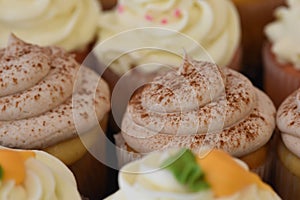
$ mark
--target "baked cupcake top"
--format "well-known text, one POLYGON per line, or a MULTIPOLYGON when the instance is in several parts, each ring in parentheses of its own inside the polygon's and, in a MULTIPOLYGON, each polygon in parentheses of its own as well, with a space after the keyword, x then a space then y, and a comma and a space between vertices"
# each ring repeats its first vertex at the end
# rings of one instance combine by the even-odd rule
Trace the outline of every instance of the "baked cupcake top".
POLYGON ((281 133, 284 144, 288 147, 289 150, 299 157, 300 157, 300 89, 299 89, 293 93, 283 101, 283 102, 278 109, 277 114, 277 125, 281 133))
POLYGON ((300 50, 300 37, 299 39, 300 31, 300 24, 299 20, 300 16, 300 0, 287 0, 288 7, 280 7, 276 9, 275 14, 276 20, 268 25, 265 30, 267 36, 269 40, 272 44, 271 51, 275 54, 278 61, 285 64, 289 63, 293 64, 296 69, 300 69, 300 56, 299 58, 300 50))
POLYGON ((30 151, 6 149, 0 149, 0 196, 2 200, 16 199, 21 200, 38 199, 53 200, 51 199, 64 200, 70 200, 68 199, 80 200, 81 198, 77 189, 75 178, 72 173, 61 161, 47 153, 40 151, 30 151))
POLYGON ((261 181, 257 175, 248 171, 247 165, 241 161, 233 158, 224 152, 219 150, 214 150, 202 155, 196 155, 188 150, 171 150, 152 153, 141 159, 126 165, 120 170, 119 179, 120 190, 105 200, 121 200, 138 199, 157 200, 162 198, 172 200, 237 200, 250 199, 271 200, 280 199, 276 193, 267 185, 261 181))
POLYGON ((64 48, 69 51, 79 50, 87 45, 96 38, 97 25, 100 15, 100 6, 97 0, 68 0, 63 2, 61 1, 35 1, 26 0, 22 1, 0 1, 0 30, 1 34, 0 39, 0 48, 5 47, 9 36, 12 31, 14 33, 19 37, 23 39, 24 41, 40 45, 56 45, 64 48))
POLYGON ((64 140, 74 137, 79 133, 86 131, 97 124, 108 111, 110 106, 109 101, 109 90, 107 84, 94 72, 86 67, 78 65, 73 56, 67 53, 63 49, 56 47, 42 47, 26 43, 11 35, 6 48, 0 50, 0 108, 1 112, 0 121, 0 144, 7 147, 28 148, 43 148, 64 140))
MULTIPOLYGON (((167 0, 161 1, 149 0, 145 1, 133 0, 120 0, 117 7, 113 10, 105 13, 101 21, 99 34, 100 44, 96 51, 99 59, 108 65, 112 61, 116 61, 109 66, 117 73, 122 74, 128 71, 133 66, 155 62, 170 64, 171 61, 176 67, 181 58, 176 53, 182 54, 182 49, 185 49, 189 55, 199 59, 213 60, 222 66, 228 65, 237 49, 240 39, 240 27, 238 14, 232 2, 227 0, 205 0, 201 1, 195 0, 167 0), (123 32, 137 28, 142 28, 130 32, 129 35, 123 32), (125 54, 127 55, 115 60, 116 57, 125 54), (174 49, 179 51, 174 54, 174 49), (158 29, 146 29, 150 27, 158 29), (184 34, 184 36, 178 34, 180 33, 184 34), (200 46, 205 48, 206 52, 200 46), (115 35, 121 33, 121 35, 115 35)), ((154 66, 143 68, 146 72, 156 70, 158 66, 154 66)))
POLYGON ((213 147, 223 149, 235 156, 242 156, 254 151, 266 144, 270 138, 275 127, 275 109, 270 99, 262 92, 253 86, 249 80, 241 74, 227 68, 220 68, 213 63, 203 62, 185 58, 182 66, 177 71, 173 70, 161 76, 156 77, 153 82, 145 85, 134 93, 128 104, 122 123, 122 135, 129 146, 138 152, 145 153, 169 147, 187 147, 195 150, 206 147, 212 148, 213 147))

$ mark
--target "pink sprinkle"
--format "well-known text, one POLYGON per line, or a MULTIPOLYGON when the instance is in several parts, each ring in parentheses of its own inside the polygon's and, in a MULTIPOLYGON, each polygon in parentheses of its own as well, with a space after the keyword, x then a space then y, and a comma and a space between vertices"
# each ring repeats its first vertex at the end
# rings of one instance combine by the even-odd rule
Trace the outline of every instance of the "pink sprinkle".
POLYGON ((146 14, 145 17, 145 19, 149 21, 153 21, 153 17, 150 15, 146 14))
POLYGON ((161 20, 162 25, 163 24, 167 24, 168 22, 169 21, 165 18, 161 20))
POLYGON ((174 12, 175 17, 177 17, 177 18, 181 16, 181 10, 180 9, 176 9, 174 12))
POLYGON ((123 5, 119 5, 118 8, 117 8, 119 13, 123 13, 124 11, 124 6, 123 5))

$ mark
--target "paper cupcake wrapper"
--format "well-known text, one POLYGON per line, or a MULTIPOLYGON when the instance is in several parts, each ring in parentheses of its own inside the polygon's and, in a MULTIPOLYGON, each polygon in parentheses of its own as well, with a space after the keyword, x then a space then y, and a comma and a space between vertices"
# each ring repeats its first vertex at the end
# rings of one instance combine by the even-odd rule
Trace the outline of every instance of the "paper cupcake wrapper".
MULTIPOLYGON (((274 181, 274 187, 275 189, 282 198, 282 199, 287 200, 294 200, 299 199, 300 195, 300 177, 296 175, 292 172, 280 158, 280 157, 277 153, 277 158, 275 164, 274 181)), ((279 145, 284 145, 281 141, 278 146, 278 152, 282 146, 279 145)), ((293 154, 286 149, 285 150, 292 155, 293 154)), ((296 161, 300 163, 300 158, 296 161)), ((287 155, 285 156, 289 156, 291 155, 287 155)))
POLYGON ((284 99, 297 89, 299 88, 300 84, 300 71, 298 71, 291 66, 281 64, 277 61, 275 57, 271 52, 271 46, 268 42, 264 46, 263 50, 264 72, 264 88, 266 92, 273 101, 274 104, 277 108, 282 103, 284 99))

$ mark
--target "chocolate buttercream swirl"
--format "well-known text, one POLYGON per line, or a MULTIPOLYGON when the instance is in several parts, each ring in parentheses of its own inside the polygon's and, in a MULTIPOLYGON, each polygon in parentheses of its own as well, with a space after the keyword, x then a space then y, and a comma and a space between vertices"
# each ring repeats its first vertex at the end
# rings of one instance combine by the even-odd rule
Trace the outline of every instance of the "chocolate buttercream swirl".
POLYGON ((226 68, 221 69, 216 65, 212 63, 195 61, 186 58, 183 65, 176 71, 171 71, 164 75, 154 79, 154 81, 140 88, 132 97, 128 105, 122 124, 122 134, 126 142, 135 150, 141 153, 147 153, 151 151, 168 147, 188 147, 194 149, 200 148, 205 146, 221 148, 236 156, 244 155, 257 149, 267 143, 271 136, 275 125, 275 109, 269 98, 263 93, 254 87, 250 81, 240 73, 226 68))
POLYGON ((84 131, 96 125, 92 119, 95 114, 100 120, 109 109, 109 91, 105 82, 99 78, 98 74, 83 66, 82 67, 75 61, 74 56, 67 53, 62 49, 57 47, 42 47, 35 45, 25 43, 12 35, 6 48, 0 50, 0 108, 1 112, 0 119, 0 144, 6 146, 24 148, 44 148, 56 143, 76 136, 76 129, 84 131), (75 129, 74 118, 76 116, 76 121, 81 122, 75 129))

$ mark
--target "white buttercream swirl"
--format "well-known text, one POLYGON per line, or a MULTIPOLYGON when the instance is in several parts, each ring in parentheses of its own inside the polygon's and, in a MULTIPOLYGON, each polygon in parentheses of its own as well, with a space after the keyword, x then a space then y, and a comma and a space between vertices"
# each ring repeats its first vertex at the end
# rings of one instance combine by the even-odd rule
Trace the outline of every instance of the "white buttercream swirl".
POLYGON ((296 69, 300 69, 300 36, 299 38, 300 32, 300 20, 299 22, 300 14, 300 0, 287 0, 288 7, 281 7, 277 8, 275 14, 276 20, 268 25, 265 30, 266 34, 268 38, 272 44, 272 51, 276 56, 279 62, 286 63, 292 63, 296 69))
POLYGON ((8 1, 0 1, 0 30, 1 34, 0 41, 0 49, 6 46, 7 39, 12 32, 25 41, 28 42, 45 46, 46 45, 56 45, 64 48, 69 51, 79 50, 89 44, 96 37, 97 25, 100 15, 100 6, 97 0, 67 0, 63 1, 57 0, 24 0, 22 1, 14 0, 8 1))
MULTIPOLYGON (((227 0, 165 0, 161 1, 155 0, 140 1, 136 0, 120 0, 116 9, 112 11, 107 12, 99 23, 101 29, 99 33, 100 44, 97 48, 97 53, 100 60, 106 64, 110 64, 111 61, 115 61, 110 67, 118 74, 122 74, 129 70, 134 65, 138 65, 156 62, 178 66, 178 62, 182 53, 182 48, 186 50, 188 54, 198 59, 213 60, 222 67, 228 65, 237 49, 240 38, 240 30, 238 14, 232 2, 227 0), (115 35, 124 31, 135 29, 136 28, 142 28, 142 29, 131 31, 129 34, 115 35), (121 57, 116 61, 116 57, 130 51, 134 51, 121 57), (159 29, 142 30, 147 27, 155 27, 159 29), (181 33, 190 38, 184 38, 177 33, 181 33), (204 47, 207 53, 202 50, 198 45, 204 47), (149 48, 155 48, 155 50, 149 50, 149 48), (177 55, 174 55, 174 50, 177 55)), ((146 72, 150 72, 154 71, 159 67, 155 66, 142 69, 146 72)))
MULTIPOLYGON (((161 163, 174 153, 174 149, 162 152, 155 152, 150 154, 142 159, 133 162, 126 165, 120 170, 119 181, 120 190, 105 200, 126 200, 133 199, 156 200, 228 200, 244 200, 248 199, 271 200, 279 200, 280 198, 273 192, 261 189, 256 185, 251 185, 233 195, 229 196, 216 198, 213 194, 213 191, 209 189, 208 190, 195 193, 189 191, 182 185, 178 183, 171 172, 160 167, 161 163)), ((242 163, 242 167, 246 164, 242 163)), ((238 160, 239 162, 243 161, 238 160)))
POLYGON ((24 182, 22 184, 16 185, 14 180, 9 180, 4 182, 0 182, 0 199, 3 200, 13 200, 11 199, 26 200, 80 200, 81 198, 77 189, 76 181, 73 175, 69 169, 60 161, 56 158, 44 152, 40 151, 35 151, 35 157, 28 158, 25 162, 26 173, 24 182))

